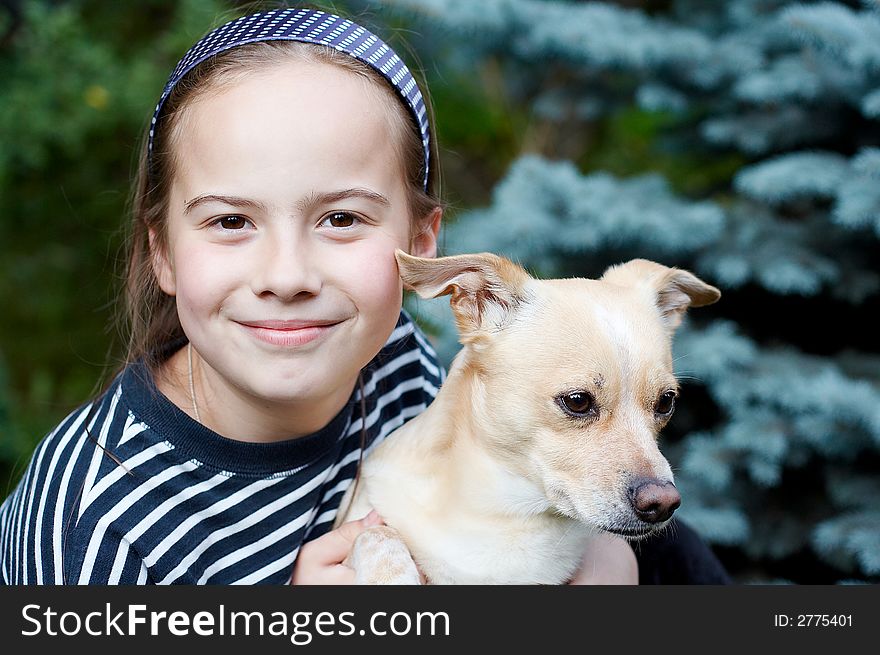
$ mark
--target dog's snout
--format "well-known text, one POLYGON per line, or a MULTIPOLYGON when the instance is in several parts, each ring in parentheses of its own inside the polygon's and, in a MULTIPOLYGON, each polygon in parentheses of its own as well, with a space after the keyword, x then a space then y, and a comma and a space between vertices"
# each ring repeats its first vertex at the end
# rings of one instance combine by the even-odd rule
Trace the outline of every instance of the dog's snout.
POLYGON ((629 489, 630 502, 638 518, 649 523, 659 523, 667 520, 680 505, 681 499, 679 492, 671 482, 652 479, 641 478, 633 482, 629 489))

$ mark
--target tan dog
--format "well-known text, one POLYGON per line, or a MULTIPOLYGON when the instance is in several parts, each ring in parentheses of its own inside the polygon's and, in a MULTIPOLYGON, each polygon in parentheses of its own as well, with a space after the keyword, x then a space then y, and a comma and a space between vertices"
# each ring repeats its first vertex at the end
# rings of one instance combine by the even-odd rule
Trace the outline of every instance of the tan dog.
POLYGON ((672 414, 678 386, 672 368, 671 339, 687 308, 715 303, 721 292, 688 272, 637 259, 608 269, 601 279, 536 280, 511 261, 487 253, 423 259, 396 252, 403 282, 426 299, 450 293, 462 346, 438 395, 428 409, 391 434, 365 458, 360 481, 344 497, 335 526, 376 509, 388 525, 368 529, 358 537, 348 559, 360 583, 420 583, 415 562, 431 584, 560 584, 572 578, 590 539, 602 530, 638 540, 666 524, 680 502, 669 464, 657 448, 657 436, 672 414))

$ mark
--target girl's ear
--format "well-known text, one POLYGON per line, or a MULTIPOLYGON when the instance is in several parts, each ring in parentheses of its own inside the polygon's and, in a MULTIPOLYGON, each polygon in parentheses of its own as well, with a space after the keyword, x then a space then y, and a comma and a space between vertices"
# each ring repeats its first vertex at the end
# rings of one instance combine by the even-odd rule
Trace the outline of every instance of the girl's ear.
POLYGON ((436 207, 422 223, 423 227, 422 231, 413 239, 410 250, 410 254, 417 257, 430 258, 436 257, 438 236, 442 217, 442 207, 436 207))
POLYGON ((149 241, 149 248, 152 267, 159 285, 163 292, 170 296, 176 296, 176 286, 174 272, 168 257, 167 249, 160 246, 160 241, 154 229, 149 229, 148 235, 149 241))

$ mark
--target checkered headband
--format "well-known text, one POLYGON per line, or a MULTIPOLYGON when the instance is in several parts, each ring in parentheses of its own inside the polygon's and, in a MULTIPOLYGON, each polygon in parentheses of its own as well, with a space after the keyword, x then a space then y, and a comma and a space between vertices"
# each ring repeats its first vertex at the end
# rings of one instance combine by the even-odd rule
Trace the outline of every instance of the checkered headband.
POLYGON ((424 101, 417 84, 410 71, 394 51, 380 39, 365 28, 339 16, 312 9, 282 9, 248 15, 225 24, 209 33, 195 44, 178 63, 165 86, 152 118, 148 144, 148 158, 152 158, 154 132, 165 100, 182 77, 200 63, 221 52, 246 43, 277 40, 299 41, 325 45, 346 53, 370 66, 382 75, 391 85, 410 111, 420 132, 424 153, 424 190, 428 189, 430 152, 429 125, 424 101))

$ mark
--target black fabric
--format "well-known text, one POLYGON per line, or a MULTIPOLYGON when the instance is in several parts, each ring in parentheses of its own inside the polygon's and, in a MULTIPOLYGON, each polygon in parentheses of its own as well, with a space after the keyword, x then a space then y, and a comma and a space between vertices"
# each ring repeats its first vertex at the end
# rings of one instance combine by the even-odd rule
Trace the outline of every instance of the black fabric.
POLYGON ((639 585, 655 585, 659 584, 672 585, 722 585, 733 584, 731 577, 723 565, 705 541, 690 527, 680 519, 673 519, 671 523, 662 533, 632 544, 639 566, 639 585))

